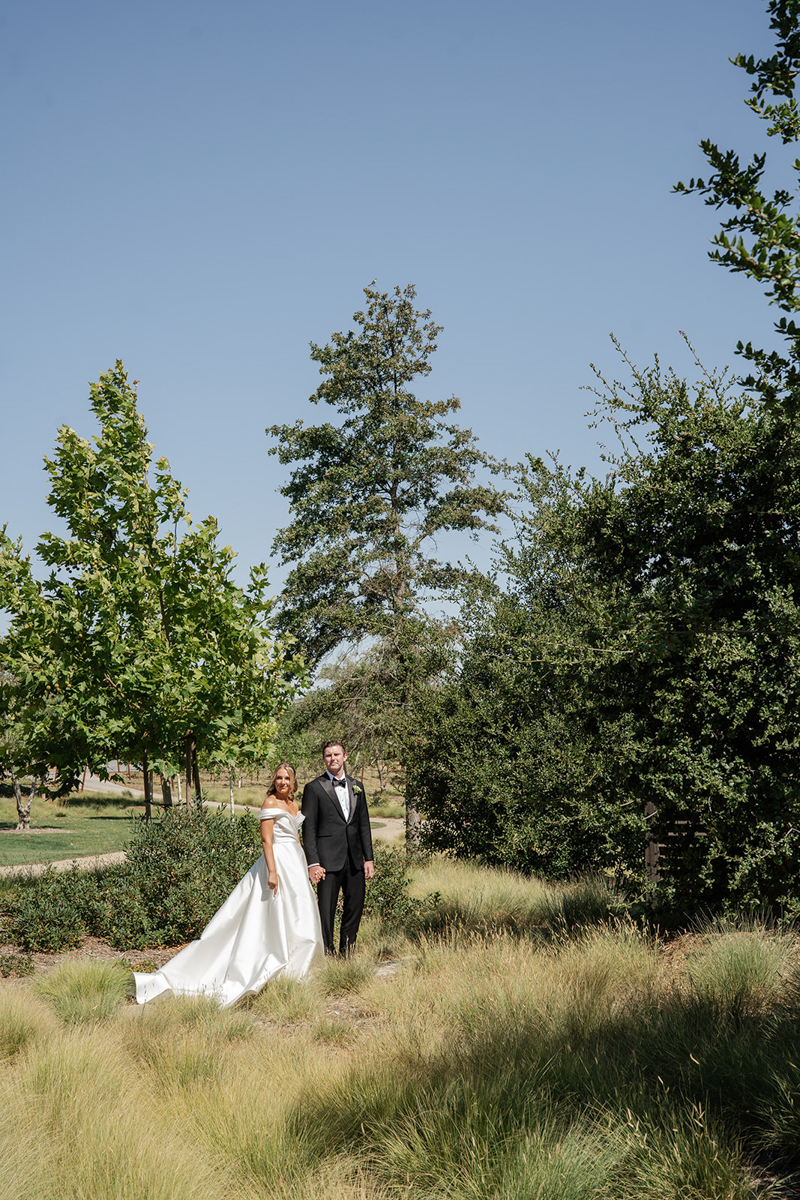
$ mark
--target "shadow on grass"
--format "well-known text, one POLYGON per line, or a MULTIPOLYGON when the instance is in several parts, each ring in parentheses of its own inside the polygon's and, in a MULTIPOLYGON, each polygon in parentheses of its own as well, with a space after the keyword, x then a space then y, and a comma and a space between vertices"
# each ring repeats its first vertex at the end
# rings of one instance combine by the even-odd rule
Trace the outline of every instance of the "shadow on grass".
POLYGON ((58 809, 65 809, 68 813, 70 809, 100 810, 107 809, 120 812, 144 811, 144 804, 142 799, 132 795, 128 796, 116 794, 84 793, 77 793, 55 802, 58 809))
POLYGON ((748 1196, 794 1196, 789 1180, 762 1187, 761 1170, 786 1176, 800 1169, 800 1066, 800 995, 797 970, 766 937, 760 951, 742 941, 737 969, 732 973, 730 948, 702 947, 679 983, 627 974, 622 942, 617 956, 614 931, 595 930, 559 949, 518 957, 518 974, 481 980, 476 964, 467 995, 455 993, 446 1015, 447 1037, 426 1053, 424 1038, 394 1044, 380 1061, 352 1070, 337 1090, 320 1095, 313 1087, 297 1101, 294 1127, 328 1155, 347 1150, 373 1166, 381 1182, 393 1187, 415 1178, 418 1196, 504 1195, 628 1196, 643 1200, 685 1197, 743 1200, 748 1196), (586 1152, 569 1166, 574 1185, 564 1189, 562 1151, 577 1137, 576 1146, 606 1148, 602 1161, 586 1152), (449 1189, 457 1176, 471 1176, 471 1190, 449 1189), (743 994, 758 996, 757 1004, 742 1005, 743 994), (519 1174, 508 1192, 510 1167, 519 1174))
MULTIPOLYGON (((0 820, 0 833, 17 833, 24 837, 30 834, 36 834, 45 831, 61 830, 57 826, 44 823, 34 823, 29 830, 19 830, 15 821, 4 821, 0 820)), ((64 818, 65 814, 53 814, 54 819, 64 818)))

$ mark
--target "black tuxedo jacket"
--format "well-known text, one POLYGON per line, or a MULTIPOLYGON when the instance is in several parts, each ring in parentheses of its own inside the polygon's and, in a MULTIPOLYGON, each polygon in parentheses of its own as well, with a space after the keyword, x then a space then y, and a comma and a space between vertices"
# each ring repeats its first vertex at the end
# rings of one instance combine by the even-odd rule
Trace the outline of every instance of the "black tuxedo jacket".
POLYGON ((346 822, 333 784, 326 773, 308 783, 304 788, 302 800, 302 812, 305 818, 302 828, 304 852, 309 866, 317 863, 327 870, 338 871, 344 868, 350 855, 356 868, 362 868, 365 861, 373 861, 373 851, 366 795, 360 783, 346 774, 350 803, 350 815, 346 822))

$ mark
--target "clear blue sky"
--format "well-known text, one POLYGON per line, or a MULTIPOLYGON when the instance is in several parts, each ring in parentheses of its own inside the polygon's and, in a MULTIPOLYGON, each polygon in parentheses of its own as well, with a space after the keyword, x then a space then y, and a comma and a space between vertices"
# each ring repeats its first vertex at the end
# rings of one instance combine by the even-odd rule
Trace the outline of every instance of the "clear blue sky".
POLYGON ((761 125, 742 104, 749 80, 726 57, 771 49, 765 5, 752 0, 674 0, 670 5, 639 1, 443 0, 304 2, 177 0, 5 0, 0 16, 2 114, 2 299, 0 521, 31 550, 40 532, 53 527, 41 465, 62 422, 89 436, 88 383, 120 357, 139 386, 140 404, 156 447, 187 487, 194 518, 216 514, 243 567, 268 557, 275 529, 286 522, 283 467, 267 455, 266 425, 328 416, 307 402, 320 379, 307 347, 346 327, 373 277, 383 289, 412 282, 445 331, 421 395, 461 397, 461 418, 488 452, 511 459, 558 448, 566 462, 597 468, 596 436, 585 424, 592 361, 613 375, 612 330, 640 364, 656 353, 684 374, 693 368, 677 331, 686 330, 709 367, 734 362, 733 347, 742 335, 772 345, 770 311, 756 285, 709 263, 706 253, 719 216, 696 199, 670 195, 672 183, 702 172, 701 136, 748 155, 765 144, 761 125))

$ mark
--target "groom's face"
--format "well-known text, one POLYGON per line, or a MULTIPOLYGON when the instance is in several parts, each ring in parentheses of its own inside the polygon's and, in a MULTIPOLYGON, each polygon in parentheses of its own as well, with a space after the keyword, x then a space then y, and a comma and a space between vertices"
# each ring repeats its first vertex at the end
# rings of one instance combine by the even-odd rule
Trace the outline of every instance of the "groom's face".
POLYGON ((339 745, 331 745, 326 748, 323 755, 326 768, 336 778, 340 777, 345 762, 347 757, 343 748, 339 745))

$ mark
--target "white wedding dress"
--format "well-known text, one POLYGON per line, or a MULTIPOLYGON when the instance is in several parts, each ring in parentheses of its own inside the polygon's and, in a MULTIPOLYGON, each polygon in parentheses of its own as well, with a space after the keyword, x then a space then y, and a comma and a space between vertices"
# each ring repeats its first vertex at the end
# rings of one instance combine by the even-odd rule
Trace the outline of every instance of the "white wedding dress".
POLYGON ((186 946, 160 970, 151 974, 134 972, 137 1003, 142 1004, 167 991, 182 995, 203 995, 216 999, 221 1007, 228 1007, 245 995, 256 993, 270 980, 282 974, 299 979, 324 958, 317 899, 309 879, 305 857, 299 842, 299 831, 304 818, 277 807, 262 809, 258 818, 274 820, 273 848, 278 878, 277 896, 268 888, 268 873, 263 853, 210 921, 199 939, 186 946))

